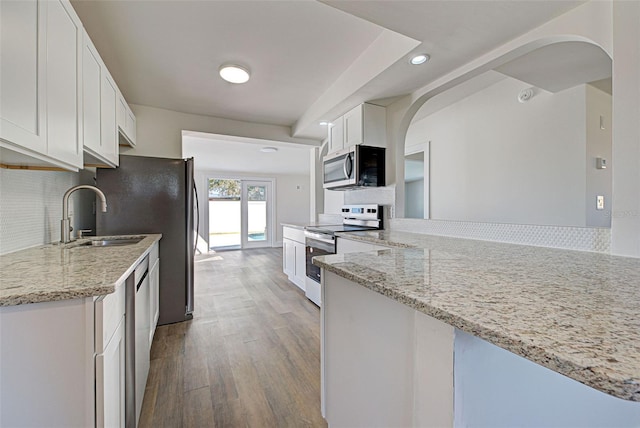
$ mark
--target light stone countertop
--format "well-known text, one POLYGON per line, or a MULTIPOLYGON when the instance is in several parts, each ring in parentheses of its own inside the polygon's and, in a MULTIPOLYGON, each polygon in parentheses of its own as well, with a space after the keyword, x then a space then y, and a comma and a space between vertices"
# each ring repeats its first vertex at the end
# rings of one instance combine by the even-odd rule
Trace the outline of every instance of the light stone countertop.
POLYGON ((388 250, 314 257, 314 264, 500 347, 613 396, 632 401, 640 401, 640 259, 614 256, 603 254, 389 231, 351 232, 345 238, 396 247, 388 250))
POLYGON ((154 243, 161 239, 162 234, 147 234, 143 235, 130 235, 130 237, 145 237, 142 241, 136 244, 107 247, 84 247, 80 245, 88 240, 122 238, 126 236, 105 236, 79 240, 65 245, 50 244, 27 249, 0 256, 0 306, 10 306, 104 295, 113 293, 117 285, 121 284, 134 270, 137 265, 150 251, 154 243))
POLYGON ((293 223, 281 223, 281 226, 293 228, 303 230, 307 227, 333 226, 337 224, 332 224, 325 222, 310 222, 305 224, 293 223))
POLYGON ((304 229, 306 225, 294 223, 281 223, 282 228, 283 227, 287 227, 301 230, 305 230, 304 229))

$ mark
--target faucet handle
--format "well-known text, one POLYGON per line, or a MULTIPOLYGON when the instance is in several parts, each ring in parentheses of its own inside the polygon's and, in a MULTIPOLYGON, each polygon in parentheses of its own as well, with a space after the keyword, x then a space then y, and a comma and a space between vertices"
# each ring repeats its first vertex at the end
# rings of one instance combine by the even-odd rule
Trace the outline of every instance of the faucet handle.
POLYGON ((92 229, 79 229, 77 235, 77 239, 82 239, 84 234, 87 233, 92 232, 92 229))

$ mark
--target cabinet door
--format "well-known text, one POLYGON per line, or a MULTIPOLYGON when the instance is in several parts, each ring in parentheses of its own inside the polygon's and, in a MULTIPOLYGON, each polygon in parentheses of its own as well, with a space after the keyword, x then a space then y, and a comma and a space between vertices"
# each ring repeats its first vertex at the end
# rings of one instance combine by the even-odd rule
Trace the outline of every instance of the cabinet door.
POLYGON ((56 159, 70 164, 81 169, 83 165, 82 152, 82 145, 79 132, 81 96, 81 86, 82 24, 68 3, 57 0, 47 2, 47 35, 46 39, 47 55, 46 73, 47 79, 47 154, 56 159))
POLYGON ((45 18, 47 2, 25 1, 0 1, 0 74, 0 138, 11 144, 45 154, 46 148, 46 53, 45 34, 43 22, 45 18))
POLYGON ((85 31, 83 46, 83 67, 82 72, 83 76, 83 142, 84 146, 90 148, 96 153, 101 153, 101 102, 100 98, 101 84, 101 60, 96 50, 85 31))
POLYGON ((117 112, 116 119, 117 125, 123 133, 126 132, 127 106, 126 102, 123 97, 120 93, 118 93, 117 112))
POLYGON ((136 119, 133 113, 130 109, 127 109, 127 135, 132 145, 135 145, 136 141, 136 119))
POLYGON ((118 91, 117 87, 109 74, 103 68, 103 74, 101 82, 101 144, 102 154, 106 160, 117 166, 119 164, 118 153, 118 140, 117 135, 116 112, 118 91))
POLYGON ((294 241, 287 239, 283 239, 283 268, 284 272, 290 279, 294 278, 295 274, 295 252, 294 241))
POLYGON ((123 316, 113 336, 102 354, 96 355, 96 425, 98 428, 105 427, 125 427, 125 351, 124 328, 125 322, 123 316))
POLYGON ((343 116, 333 121, 329 126, 329 136, 328 134, 329 141, 329 145, 328 154, 342 149, 344 145, 344 137, 343 120, 343 116))
POLYGON ((344 115, 344 148, 363 143, 363 105, 359 105, 344 115))
POLYGON ((306 261, 305 244, 296 242, 294 243, 295 257, 295 270, 294 283, 300 287, 303 291, 305 290, 306 274, 306 261))

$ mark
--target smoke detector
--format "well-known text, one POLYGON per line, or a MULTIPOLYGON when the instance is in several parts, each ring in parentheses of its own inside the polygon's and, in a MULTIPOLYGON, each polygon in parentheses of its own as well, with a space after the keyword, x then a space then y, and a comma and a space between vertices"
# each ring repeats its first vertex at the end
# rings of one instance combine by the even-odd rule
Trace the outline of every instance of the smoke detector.
POLYGON ((532 88, 527 88, 519 92, 518 96, 518 100, 520 103, 524 103, 530 100, 534 95, 534 89, 532 88))

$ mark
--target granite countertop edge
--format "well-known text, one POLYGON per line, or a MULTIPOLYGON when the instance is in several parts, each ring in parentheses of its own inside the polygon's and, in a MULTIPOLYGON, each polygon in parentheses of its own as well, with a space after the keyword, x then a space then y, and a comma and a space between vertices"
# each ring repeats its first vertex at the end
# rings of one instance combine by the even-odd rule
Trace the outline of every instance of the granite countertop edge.
MULTIPOLYGON (((338 262, 327 256, 314 259, 314 264, 380 294, 425 314, 507 350, 554 371, 612 396, 629 401, 640 402, 640 373, 628 376, 607 376, 607 370, 597 370, 603 368, 580 364, 577 360, 568 359, 559 353, 538 343, 528 343, 525 338, 492 328, 485 324, 482 319, 473 319, 464 315, 430 303, 411 291, 396 288, 385 279, 377 281, 358 274, 358 269, 352 269, 353 265, 347 261, 338 262)), ((406 232, 395 233, 357 232, 344 234, 344 238, 392 247, 381 252, 401 253, 408 250, 423 248, 418 242, 433 235, 414 234, 406 232)), ((381 253, 380 251, 365 253, 357 253, 363 256, 366 254, 375 257, 381 253)), ((437 237, 441 239, 459 239, 457 238, 437 237)), ((512 245, 510 244, 490 243, 498 245, 512 245)))
POLYGON ((135 269, 138 264, 149 254, 153 245, 161 239, 162 234, 138 234, 136 235, 116 235, 93 237, 75 241, 64 245, 58 243, 43 245, 14 252, 0 256, 0 268, 2 272, 2 278, 0 282, 0 307, 6 307, 38 303, 42 303, 105 295, 113 293, 135 269), (106 248, 80 248, 86 241, 102 239, 116 239, 126 237, 143 237, 142 241, 136 244, 106 248))
POLYGON ((283 227, 287 227, 296 229, 303 230, 305 229, 305 225, 304 224, 286 223, 281 223, 282 228, 283 227))

